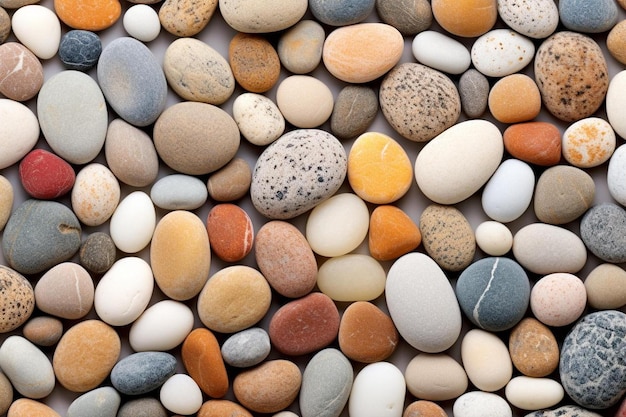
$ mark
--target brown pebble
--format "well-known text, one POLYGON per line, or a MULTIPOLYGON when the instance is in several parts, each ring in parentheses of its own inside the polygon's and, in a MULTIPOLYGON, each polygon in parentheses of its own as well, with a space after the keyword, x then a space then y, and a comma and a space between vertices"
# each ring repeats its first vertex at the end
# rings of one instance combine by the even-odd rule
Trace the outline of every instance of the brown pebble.
POLYGON ((558 127, 552 123, 539 121, 514 124, 506 128, 503 134, 504 145, 507 152, 516 158, 529 163, 541 166, 552 166, 558 164, 561 158, 561 133, 558 127))
POLYGON ((528 317, 519 322, 512 330, 510 334, 508 347, 512 362, 517 369, 523 374, 530 377, 544 377, 549 375, 558 367, 559 359, 559 348, 555 336, 549 328, 534 318, 528 317))
POLYGON ((183 363, 188 373, 194 380, 205 394, 213 398, 221 398, 227 393, 229 386, 229 382, 227 372, 221 353, 220 346, 215 336, 210 330, 203 328, 196 328, 185 339, 182 345, 181 354, 183 363))
MULTIPOLYGON (((40 90, 44 82, 43 66, 37 57, 27 48, 21 44, 16 42, 9 42, 0 45, 0 93, 7 98, 17 101, 25 101, 34 97, 40 90)), ((0 15, 0 26, 2 23, 2 18, 0 15)))
POLYGON ((247 194, 250 188, 252 177, 252 171, 246 160, 242 158, 233 158, 229 163, 210 176, 207 182, 207 187, 209 195, 212 199, 221 202, 228 202, 238 200, 247 194))
POLYGON ((180 37, 190 37, 197 34, 205 28, 215 12, 218 6, 218 0, 165 0, 159 9, 159 19, 163 28, 173 35, 180 37))
POLYGON ((430 28, 433 18, 431 6, 429 0, 376 0, 375 4, 376 10, 381 20, 386 23, 393 26, 397 29, 405 36, 412 36, 430 28))
POLYGON ((198 412, 197 417, 253 417, 250 412, 240 405, 232 401, 226 400, 215 400, 211 399, 203 403, 202 406, 198 412))
POLYGON ((366 132, 368 128, 374 120, 378 112, 378 98, 376 92, 370 87, 358 85, 348 85, 342 89, 337 96, 330 119, 330 127, 333 134, 341 139, 354 138, 366 132))
POLYGON ((4 43, 8 37, 11 31, 11 19, 9 15, 4 8, 0 7, 0 44, 4 43))
POLYGON ((278 54, 270 42, 261 35, 253 34, 238 33, 231 41, 229 47, 229 62, 236 80, 245 90, 256 93, 262 93, 271 89, 277 82, 279 78, 281 66, 278 54))
POLYGON ((91 272, 98 274, 103 274, 110 269, 116 260, 117 249, 112 239, 107 233, 101 232, 94 232, 88 236, 79 249, 79 260, 81 265, 91 272))
POLYGON ((251 251, 254 240, 254 230, 252 222, 247 213, 242 208, 233 204, 225 203, 214 206, 210 211, 207 218, 206 225, 207 230, 211 247, 214 253, 221 259, 227 262, 236 262, 242 260, 251 251))
POLYGON ((408 405, 403 414, 402 417, 448 417, 448 416, 444 409, 437 404, 431 401, 423 400, 418 400, 408 405))
POLYGON ((55 345, 59 341, 63 334, 63 324, 60 319, 48 316, 39 316, 30 319, 25 325, 23 329, 23 334, 26 339, 37 345, 47 347, 55 345))
POLYGON ((20 398, 13 402, 8 410, 7 417, 61 417, 61 415, 52 408, 41 402, 26 398, 20 398))
POLYGON ((16 329, 26 322, 33 313, 35 306, 35 298, 34 291, 29 281, 18 272, 4 265, 0 265, 0 304, 2 308, 0 315, 0 333, 6 333, 16 329))

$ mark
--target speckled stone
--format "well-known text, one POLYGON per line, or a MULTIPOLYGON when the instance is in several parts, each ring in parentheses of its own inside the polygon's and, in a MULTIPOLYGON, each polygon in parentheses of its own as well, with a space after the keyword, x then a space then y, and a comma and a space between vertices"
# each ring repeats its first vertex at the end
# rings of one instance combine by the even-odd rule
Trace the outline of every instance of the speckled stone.
POLYGON ((63 325, 62 321, 54 317, 48 316, 39 316, 32 318, 24 325, 23 332, 23 336, 36 345, 47 347, 55 345, 60 339, 63 333, 63 325))
POLYGON ((221 353, 225 363, 231 366, 242 368, 254 366, 262 362, 270 353, 271 347, 269 335, 263 328, 257 327, 253 327, 234 334, 224 341, 221 348, 221 353))
POLYGON ((347 174, 347 157, 345 149, 336 137, 324 131, 315 129, 300 129, 286 133, 265 149, 258 159, 254 168, 250 192, 253 205, 264 216, 275 219, 291 219, 311 209, 334 194, 341 186, 347 174))
POLYGON ((62 37, 58 53, 59 58, 64 65, 69 69, 84 71, 88 71, 96 65, 102 52, 102 44, 99 36, 93 32, 84 30, 70 30, 62 37))
POLYGON ((509 351, 513 364, 522 374, 532 377, 545 377, 549 375, 557 369, 559 361, 559 346, 555 337, 550 328, 543 324, 533 317, 528 317, 521 320, 510 332, 508 344, 509 351))
POLYGON ((602 310, 607 309, 619 309, 626 304, 626 271, 621 266, 608 263, 604 263, 597 266, 590 272, 584 281, 585 288, 586 288, 588 304, 593 308, 602 310))
POLYGON ((488 103, 489 90, 490 88, 488 79, 481 73, 475 69, 470 69, 463 73, 459 80, 459 92, 461 104, 461 108, 468 118, 477 118, 483 115, 487 107, 488 103))
MULTIPOLYGON (((218 0, 165 0, 159 9, 159 19, 163 28, 173 35, 180 37, 191 37, 201 32, 208 24, 215 12, 218 6, 218 0)), ((156 3, 156 1, 151 1, 151 3, 156 3)))
POLYGON ((430 4, 427 0, 378 0, 374 3, 378 15, 383 22, 393 26, 401 32, 405 36, 411 36, 428 29, 431 25, 433 19, 432 10, 430 4))
POLYGON ((285 127, 285 119, 277 105, 271 99, 264 95, 255 93, 243 93, 237 97, 233 103, 232 112, 233 118, 237 124, 242 135, 251 143, 258 146, 264 146, 269 144, 276 140, 284 133, 285 127))
POLYGON ((209 195, 212 199, 221 202, 227 202, 236 200, 246 195, 249 190, 252 179, 252 173, 250 167, 245 159, 235 157, 229 163, 212 174, 207 181, 207 187, 209 195))
POLYGON ((508 258, 488 257, 475 262, 463 271, 457 281, 455 291, 461 308, 469 320, 481 329, 493 332, 497 332, 509 329, 516 325, 523 317, 529 305, 530 293, 530 283, 525 271, 518 263, 508 258))
POLYGON ((140 395, 145 394, 158 388, 171 376, 175 373, 177 364, 176 358, 167 352, 147 351, 141 352, 133 353, 125 357, 115 364, 111 371, 110 379, 113 385, 120 393, 128 395, 140 395))
POLYGON ((355 85, 348 85, 341 89, 336 97, 332 113, 330 119, 330 128, 332 133, 336 136, 341 139, 355 138, 365 132, 373 122, 378 112, 378 98, 376 92, 371 88, 367 86, 355 85))
POLYGON ((271 43, 262 35, 254 34, 238 33, 232 39, 229 45, 228 58, 235 80, 246 90, 255 93, 262 93, 271 89, 278 81, 280 73, 280 60, 278 54, 271 43))
POLYGON ((121 396, 115 389, 109 386, 103 386, 87 392, 74 399, 69 405, 66 412, 65 417, 82 417, 88 415, 102 417, 111 417, 116 416, 121 402, 121 396))
POLYGON ((580 224, 580 235, 587 248, 595 255, 606 262, 617 263, 626 262, 626 212, 622 207, 612 203, 601 203, 588 210, 582 218, 580 224))
POLYGON ((111 268, 116 259, 116 247, 110 236, 104 232, 94 232, 88 236, 82 244, 79 250, 79 261, 81 265, 91 272, 98 274, 103 274, 111 268))
POLYGON ((127 401, 122 404, 118 411, 117 417, 168 417, 168 414, 166 410, 158 399, 151 397, 141 397, 143 398, 132 399, 127 401))
POLYGON ((567 31, 556 33, 544 41, 539 47, 535 56, 534 67, 535 79, 542 96, 543 103, 548 111, 559 119, 570 122, 579 120, 592 115, 601 105, 606 95, 608 89, 609 79, 607 64, 599 45, 591 38, 583 34, 567 31))
POLYGON ((280 59, 281 63, 286 69, 295 74, 305 74, 311 72, 318 66, 321 61, 323 44, 325 39, 325 33, 324 29, 317 21, 311 20, 302 20, 289 29, 280 37, 277 47, 277 52, 280 59))
POLYGON ((546 325, 553 327, 560 327, 570 325, 580 318, 587 306, 587 296, 585 287, 583 281, 575 275, 567 273, 555 273, 546 275, 535 282, 531 290, 530 305, 533 316, 546 325))
POLYGON ((521 34, 532 38, 539 39, 545 38, 551 35, 557 28, 559 21, 558 7, 553 0, 501 0, 497 2, 499 16, 508 26, 521 34))
POLYGON ((32 274, 40 272, 69 259, 78 251, 81 243, 81 226, 75 215, 67 206, 55 201, 37 200, 30 199, 26 201, 16 208, 8 221, 3 234, 2 247, 5 258, 12 268, 24 274, 32 274))
POLYGON ((626 391, 626 366, 623 361, 623 353, 626 348, 624 339, 626 334, 626 313, 614 310, 608 310, 587 314, 571 330, 564 339, 559 366, 559 373, 563 387, 568 395, 577 403, 583 407, 593 409, 605 409, 617 403, 626 391))
POLYGON ((420 64, 414 63, 404 63, 397 66, 386 75, 381 84, 379 95, 380 104, 383 115, 397 133, 412 141, 425 143, 456 123, 460 115, 461 107, 459 92, 451 79, 442 73, 420 64))
POLYGON ((19 327, 29 319, 33 312, 35 307, 35 301, 34 292, 31 284, 26 278, 16 271, 4 265, 0 265, 0 303, 4 306, 0 319, 0 333, 7 333, 19 327))
POLYGON ((358 23, 366 19, 374 9, 375 0, 359 0, 355 1, 347 0, 327 0, 321 1, 317 0, 313 0, 309 2, 309 9, 315 18, 322 23, 333 26, 344 26, 358 23))
POLYGON ((577 405, 566 405, 553 410, 545 410, 535 411, 531 413, 525 415, 524 417, 601 417, 601 415, 590 410, 584 408, 577 405))
POLYGON ((4 8, 0 7, 0 44, 4 43, 8 37, 11 31, 11 18, 4 8))
POLYGON ((592 2, 581 0, 560 0, 558 4, 559 14, 561 22, 567 29, 578 32, 589 33, 599 33, 608 31, 616 24, 619 18, 618 9, 616 2, 612 0, 597 0, 592 2))
POLYGON ((0 93, 7 98, 20 102, 28 100, 34 97, 40 90, 44 81, 43 67, 39 59, 27 48, 21 44, 16 42, 9 42, 0 45, 0 93))

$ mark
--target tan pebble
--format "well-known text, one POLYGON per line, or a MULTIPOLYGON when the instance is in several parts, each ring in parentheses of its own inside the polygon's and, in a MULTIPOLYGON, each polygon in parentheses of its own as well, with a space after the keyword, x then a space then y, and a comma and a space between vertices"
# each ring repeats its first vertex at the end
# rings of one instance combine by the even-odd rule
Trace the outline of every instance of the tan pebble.
POLYGON ((532 377, 544 377, 549 375, 558 367, 559 359, 559 349, 556 338, 549 328, 534 318, 528 317, 519 322, 511 331, 508 344, 509 351, 513 364, 522 374, 532 377))
POLYGON ((70 319, 78 319, 87 315, 93 306, 95 289, 93 281, 87 270, 79 264, 71 262, 63 262, 50 269, 40 278, 35 286, 34 292, 37 306, 41 311, 61 318, 70 319))
POLYGON ((234 158, 226 165, 210 176, 207 182, 207 187, 209 195, 212 199, 221 202, 233 201, 241 198, 249 192, 252 176, 252 171, 246 160, 242 158, 234 158))
POLYGON ((434 18, 444 29, 454 35, 465 37, 477 37, 487 32, 495 25, 497 18, 497 4, 496 0, 433 0, 431 4, 434 18))
POLYGON ((207 218, 206 226, 212 251, 221 259, 227 262, 236 262, 242 260, 251 251, 254 240, 254 230, 252 222, 247 213, 237 205, 225 203, 214 206, 210 211, 207 218))
POLYGON ((177 210, 168 213, 158 222, 153 235, 150 250, 150 261, 156 283, 166 296, 178 301, 187 300, 197 295, 203 288, 208 278, 211 264, 210 242, 204 224, 197 215, 191 212, 182 210, 177 210))
POLYGON ((590 272, 584 282, 587 293, 587 299, 590 306, 596 309, 618 309, 626 304, 626 271, 618 265, 606 263, 599 265, 590 272))
POLYGON ((26 398, 20 398, 13 402, 8 410, 7 417, 60 417, 62 416, 49 406, 41 402, 26 398))
POLYGON ((418 400, 408 405, 403 414, 402 417, 448 417, 448 416, 444 409, 437 404, 431 401, 423 400, 418 400))
POLYGON ((4 415, 7 411, 11 405, 13 401, 14 393, 13 388, 10 381, 3 372, 0 371, 0 415, 4 415))
POLYGON ((245 90, 256 93, 262 93, 268 91, 277 83, 280 73, 280 62, 278 54, 270 42, 261 35, 253 34, 238 33, 231 41, 229 47, 229 62, 236 80, 245 90))
POLYGON ((11 30, 11 18, 4 8, 0 7, 0 44, 4 43, 7 39, 10 34, 11 30))
POLYGON ((0 333, 6 333, 16 329, 27 321, 33 313, 35 306, 35 298, 33 289, 30 283, 26 278, 16 271, 4 265, 0 265, 0 305, 3 307, 0 315, 0 333))
POLYGON ((306 75, 293 75, 282 80, 277 89, 276 94, 276 103, 285 120, 297 127, 305 129, 318 127, 328 120, 331 116, 334 105, 334 99, 333 94, 329 87, 320 80, 312 76, 306 75))
POLYGON ((48 316, 39 316, 29 320, 25 325, 23 329, 23 336, 36 345, 47 347, 55 345, 59 341, 63 334, 63 324, 60 319, 48 316))
POLYGON ((199 295, 197 305, 198 315, 202 323, 211 330, 222 333, 234 333, 252 326, 264 317, 269 309, 271 302, 271 288, 262 274, 254 268, 242 265, 236 265, 222 269, 211 276, 199 295))
POLYGON ((92 163, 83 167, 76 176, 75 182, 71 192, 71 203, 72 209, 80 221, 87 226, 98 226, 103 224, 111 217, 120 201, 121 191, 119 183, 117 179, 111 171, 105 165, 98 163, 92 163))
POLYGON ((202 406, 198 412, 197 417, 226 417, 224 416, 233 417, 254 417, 251 413, 243 407, 235 402, 228 400, 222 400, 212 399, 203 403, 202 406))
POLYGON ((290 361, 282 359, 268 361, 254 368, 238 374, 233 381, 233 389, 236 399, 245 407, 254 412, 263 413, 274 413, 286 408, 296 399, 302 382, 302 375, 297 365, 290 361))
POLYGON ((368 240, 369 250, 372 257, 380 261, 387 261, 396 259, 418 247, 421 242, 421 234, 419 228, 411 218, 401 209, 395 206, 389 205, 383 205, 375 208, 370 217, 370 222, 368 240))
POLYGON ((0 231, 2 231, 8 220, 10 216, 13 206, 14 196, 13 187, 10 181, 4 176, 0 175, 0 231))
MULTIPOLYGON (((21 44, 16 42, 10 42, 0 45, 0 93, 7 98, 18 101, 25 101, 34 97, 40 90, 44 81, 42 64, 37 57, 27 48, 21 44)), ((0 12, 0 22, 2 19, 0 12)))
POLYGON ((190 37, 195 35, 204 29, 212 17, 218 6, 218 0, 165 0, 159 9, 159 19, 163 28, 173 35, 180 37, 190 37))
POLYGON ((533 79, 524 74, 513 74, 504 77, 497 81, 491 89, 488 99, 488 104, 490 111, 496 120, 505 123, 518 123, 532 120, 539 115, 541 108, 541 97, 538 88, 533 79))
POLYGON ((213 398, 221 398, 227 393, 229 386, 229 381, 225 365, 221 353, 219 344, 215 336, 210 330, 203 328, 196 328, 186 337, 181 349, 181 355, 184 366, 188 373, 194 380, 205 394, 213 398))
POLYGON ((463 394, 468 389, 468 378, 462 365, 452 357, 444 353, 426 353, 422 352, 413 357, 408 364, 404 373, 408 391, 417 398, 432 401, 443 401, 452 400, 463 394))
POLYGON ((606 45, 609 52, 613 58, 614 58, 622 64, 626 64, 626 20, 622 20, 622 21, 618 23, 612 28, 607 36, 606 41, 606 45))

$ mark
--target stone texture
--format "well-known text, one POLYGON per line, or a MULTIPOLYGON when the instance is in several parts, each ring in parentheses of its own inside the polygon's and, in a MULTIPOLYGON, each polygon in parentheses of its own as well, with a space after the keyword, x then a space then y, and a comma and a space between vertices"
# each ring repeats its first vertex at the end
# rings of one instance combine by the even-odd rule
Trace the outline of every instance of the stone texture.
POLYGON ((234 201, 239 199, 246 195, 249 190, 252 179, 252 174, 251 169, 246 160, 242 158, 235 157, 224 166, 210 176, 207 182, 207 187, 209 195, 212 199, 221 202, 225 202, 234 201))
POLYGON ((167 352, 161 352, 152 351, 148 352, 139 352, 133 353, 123 358, 115 364, 111 371, 110 377, 113 387, 122 394, 135 396, 146 394, 157 389, 171 376, 175 373, 177 364, 176 358, 167 352))
POLYGON ((531 377, 545 377, 551 374, 557 369, 559 361, 559 347, 555 336, 550 328, 540 322, 536 318, 528 317, 523 319, 511 330, 508 342, 508 346, 512 361, 515 368, 525 375, 531 377))
POLYGON ((431 401, 423 400, 418 400, 411 403, 406 407, 401 417, 446 417, 447 415, 446 411, 437 404, 431 401))
POLYGON ((121 15, 121 3, 117 0, 96 1, 88 2, 82 2, 74 0, 54 0, 54 8, 60 20, 72 28, 79 29, 97 31, 103 30, 111 26, 118 20, 121 15))
POLYGON ((241 260, 247 256, 252 249, 254 238, 254 230, 252 221, 244 209, 234 204, 225 203, 216 205, 210 210, 206 222, 206 226, 212 251, 221 259, 227 262, 236 262, 241 260))
POLYGON ((7 12, 4 8, 0 7, 0 44, 3 44, 7 39, 10 33, 11 29, 11 18, 7 12))
POLYGON ((595 255, 606 262, 617 263, 621 263, 626 261, 625 237, 626 219, 626 212, 622 207, 612 203, 601 203, 594 206, 585 213, 581 220, 580 227, 580 235, 587 248, 595 255))
POLYGON ((604 263, 597 266, 589 273, 584 281, 585 289, 586 287, 588 305, 596 309, 618 309, 626 304, 626 271, 620 266, 608 263, 604 263))
POLYGON ((209 329, 197 328, 192 331, 186 338, 182 345, 181 352, 182 359, 184 366, 188 373, 194 380, 205 394, 212 398, 220 398, 226 395, 229 388, 229 380, 223 358, 222 357, 219 343, 215 336, 209 329))
POLYGON ((489 88, 490 88, 488 79, 478 71, 472 68, 463 73, 460 77, 458 87, 462 109, 468 118, 478 118, 483 115, 488 106, 489 88))
POLYGON ((257 327, 253 327, 234 334, 224 341, 221 348, 222 359, 229 365, 240 368, 249 367, 257 365, 267 358, 270 353, 271 345, 269 336, 263 328, 257 327))
POLYGON ((87 315, 93 306, 94 298, 94 284, 91 277, 86 269, 76 263, 70 262, 63 262, 49 269, 37 282, 34 291, 37 307, 44 312, 62 318, 75 320, 83 317, 87 315))
POLYGON ((273 0, 269 2, 262 0, 246 1, 248 0, 219 0, 219 8, 222 15, 227 24, 237 31, 245 33, 267 33, 280 31, 289 28, 298 22, 306 13, 308 4, 308 0, 299 0, 288 2, 277 0, 273 0))
POLYGON ((504 131, 503 136, 504 144, 506 151, 516 158, 526 162, 541 166, 552 166, 558 164, 561 159, 561 133, 558 127, 552 123, 539 121, 540 122, 528 122, 516 124, 507 127, 504 131))
POLYGON ((0 43, 0 93, 7 98, 18 101, 26 101, 34 97, 40 90, 44 82, 43 71, 43 66, 37 57, 27 48, 21 44, 16 42, 9 42, 4 44, 0 43))
POLYGON ((39 348, 22 336, 16 335, 12 335, 5 339, 0 347, 0 365, 4 374, 11 382, 14 388, 21 396, 33 399, 42 399, 51 394, 55 387, 55 375, 48 356, 39 348))
POLYGON ((0 333, 6 333, 16 329, 26 322, 33 313, 35 306, 35 296, 32 286, 28 280, 18 272, 4 265, 0 265, 0 302, 3 306, 2 314, 0 314, 0 333))
POLYGON ((13 402, 14 393, 12 385, 8 378, 3 374, 5 373, 0 372, 0 413, 5 414, 13 402))
POLYGON ((536 39, 540 39, 548 37, 556 30, 559 23, 559 13, 557 5, 551 0, 525 0, 521 2, 514 0, 504 0, 497 2, 499 17, 511 28, 523 35, 536 39))
POLYGON ((595 194, 595 184, 593 179, 587 172, 575 167, 564 165, 558 165, 545 170, 539 178, 536 186, 534 198, 534 212, 538 219, 543 222, 556 225, 569 223, 583 215, 592 205, 595 194))
POLYGON ((619 17, 617 4, 613 1, 603 0, 599 0, 592 3, 576 0, 563 0, 558 3, 560 21, 568 29, 576 32, 591 33, 599 33, 609 31, 617 22, 619 17))
POLYGON ((345 26, 355 24, 364 21, 370 14, 373 11, 375 2, 374 0, 367 0, 349 1, 343 0, 321 1, 314 0, 309 3, 309 9, 317 20, 324 24, 334 26, 345 26))
POLYGON ((132 399, 123 403, 118 411, 117 417, 168 417, 168 413, 158 399, 150 397, 142 397, 144 398, 132 399))
POLYGON ((99 36, 91 31, 81 30, 69 30, 62 38, 59 48, 58 55, 64 66, 70 69, 83 71, 87 71, 96 66, 102 51, 102 44, 99 36))
POLYGON ((241 133, 249 143, 259 146, 264 146, 273 142, 283 134, 285 129, 285 118, 276 104, 271 99, 264 95, 260 94, 247 92, 239 95, 233 103, 232 113, 241 133))
POLYGON ((374 3, 378 15, 382 21, 396 28, 405 36, 409 36, 414 35, 428 29, 431 25, 433 19, 432 10, 430 4, 427 0, 404 0, 400 1, 388 0, 378 0, 374 3))
POLYGON ((387 261, 396 259, 418 247, 422 238, 420 230, 413 220, 401 209, 392 205, 382 205, 375 208, 371 214, 369 227, 368 242, 369 251, 372 257, 380 261, 387 261))
POLYGON ((82 266, 88 270, 96 274, 102 274, 109 270, 116 260, 117 250, 113 241, 109 235, 103 232, 95 232, 87 236, 83 242, 79 250, 79 261, 82 266))
POLYGON ((435 0, 431 3, 434 18, 444 30, 461 37, 477 37, 487 32, 495 25, 497 17, 497 5, 495 0, 464 0, 460 1, 450 0, 435 0))
POLYGON ((354 85, 349 85, 342 88, 337 95, 330 118, 330 128, 332 133, 340 139, 344 139, 355 138, 366 132, 374 120, 378 112, 378 98, 376 92, 368 86, 354 85))
POLYGON ((408 391, 414 396, 423 400, 436 401, 445 401, 454 399, 466 392, 468 385, 468 378, 463 367, 457 360, 445 353, 437 353, 433 354, 425 353, 417 353, 408 363, 404 372, 406 382, 408 391))
POLYGON ((121 188, 119 183, 112 172, 105 165, 95 162, 85 166, 77 173, 75 183, 70 194, 72 209, 80 221, 87 226, 100 226, 110 219, 116 210, 120 201, 121 193, 121 188))
POLYGON ((608 51, 611 55, 614 58, 622 64, 626 64, 626 21, 622 20, 615 25, 610 31, 607 36, 606 40, 606 44, 608 51))
POLYGON ((584 311, 587 305, 587 296, 585 287, 582 280, 573 274, 565 273, 553 273, 540 278, 532 287, 530 302, 531 311, 536 318, 546 325, 554 327, 560 327, 570 325, 580 318, 584 311))
POLYGON ((248 91, 255 93, 262 93, 271 89, 278 81, 280 73, 280 60, 278 54, 270 42, 263 35, 254 34, 238 33, 232 39, 229 46, 229 63, 233 73, 234 77, 241 87, 248 91))
POLYGON ((201 32, 209 22, 217 9, 218 4, 218 0, 165 0, 159 9, 159 19, 163 28, 173 35, 180 37, 191 37, 201 32))
POLYGON ((600 414, 579 406, 577 405, 565 405, 553 410, 542 410, 533 412, 525 415, 525 417, 592 417, 600 417, 600 414))
POLYGON ((295 74, 305 74, 314 70, 320 64, 322 57, 322 50, 325 37, 324 29, 316 20, 302 20, 296 24, 282 35, 278 41, 277 50, 281 63, 286 69, 295 74))
POLYGON ((0 231, 2 231, 7 223, 12 211, 14 199, 13 185, 11 183, 6 177, 0 175, 0 231))
POLYGON ((564 159, 572 165, 581 168, 592 168, 598 166, 607 162, 614 152, 616 147, 616 135, 609 121, 603 119, 599 117, 589 117, 577 121, 568 126, 563 133, 562 142, 562 152, 564 159))
POLYGON ((53 346, 59 341, 63 333, 63 324, 61 320, 50 316, 38 316, 33 318, 32 318, 24 325, 23 332, 24 337, 34 344, 45 347, 53 346))
POLYGON ((22 160, 19 165, 20 180, 27 193, 34 198, 49 200, 55 199, 68 193, 72 188, 74 184, 76 176, 74 170, 70 164, 54 154, 43 149, 35 149, 27 154, 22 160))

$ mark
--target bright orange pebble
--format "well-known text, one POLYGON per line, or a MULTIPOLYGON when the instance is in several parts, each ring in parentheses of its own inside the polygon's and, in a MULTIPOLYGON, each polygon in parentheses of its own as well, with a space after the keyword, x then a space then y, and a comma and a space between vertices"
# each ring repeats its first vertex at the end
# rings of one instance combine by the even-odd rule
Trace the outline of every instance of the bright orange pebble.
POLYGON ((118 20, 121 15, 121 3, 117 0, 54 0, 54 6, 55 12, 61 21, 74 29, 78 29, 94 31, 99 31, 110 27, 118 20))
POLYGON ((533 79, 526 75, 518 73, 503 77, 497 82, 493 86, 489 94, 488 103, 489 109, 493 116, 499 121, 503 123, 516 123, 529 121, 538 116, 541 110, 541 96, 538 88, 533 79))
POLYGON ((369 250, 372 257, 380 261, 393 260, 415 249, 421 242, 421 233, 418 227, 408 215, 399 208, 391 205, 384 205, 376 208, 372 213, 370 217, 369 238, 369 250))
POLYGON ((497 4, 496 0, 432 0, 432 9, 434 18, 442 28, 454 35, 465 37, 477 37, 487 32, 495 25, 497 17, 497 4))
POLYGON ((212 332, 205 328, 196 328, 188 335, 182 345, 181 351, 181 355, 184 366, 188 373, 198 385, 204 393, 213 398, 221 398, 226 394, 229 388, 229 380, 218 341, 212 332))
POLYGON ((545 122, 525 122, 511 125, 504 131, 503 138, 506 151, 512 156, 526 162, 541 166, 552 166, 558 164, 561 158, 561 133, 557 126, 551 123, 545 122))

